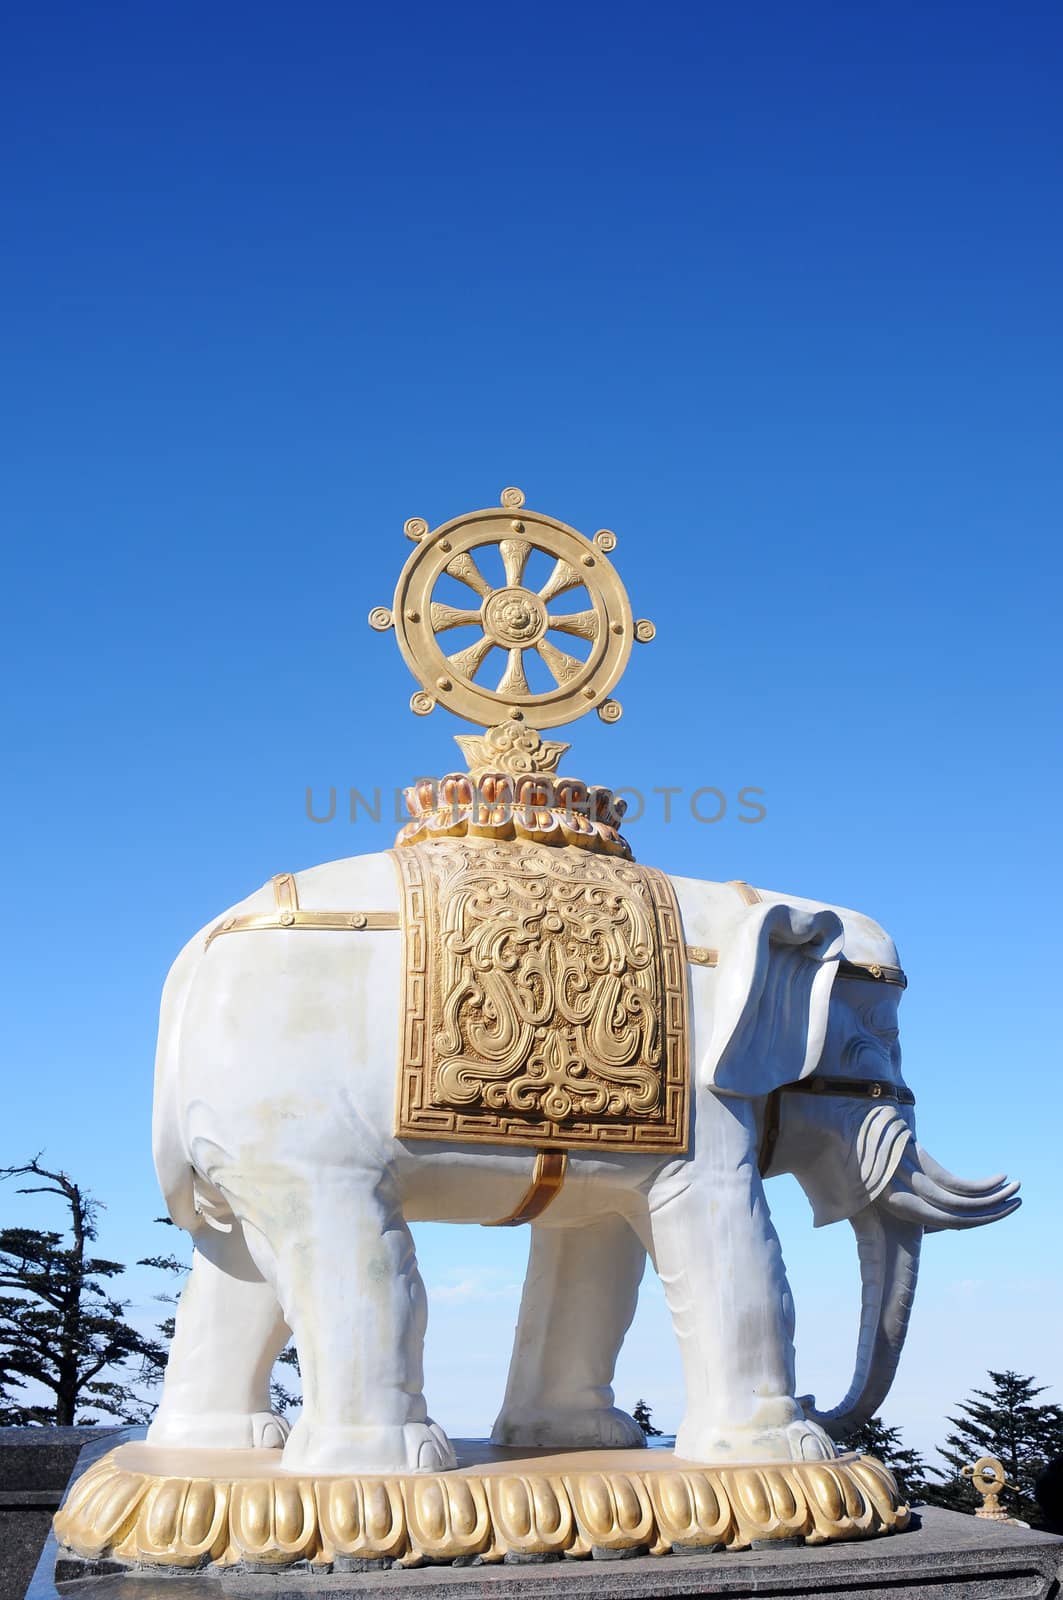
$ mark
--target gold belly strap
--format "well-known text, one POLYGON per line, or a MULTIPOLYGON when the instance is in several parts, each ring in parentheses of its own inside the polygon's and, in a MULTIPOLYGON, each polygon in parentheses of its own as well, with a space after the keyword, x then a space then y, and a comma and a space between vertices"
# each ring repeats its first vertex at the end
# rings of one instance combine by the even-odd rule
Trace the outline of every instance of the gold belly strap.
POLYGON ((536 1157, 531 1183, 514 1211, 504 1218, 482 1225, 490 1227, 516 1226, 534 1220, 547 1208, 560 1192, 565 1178, 568 1157, 566 1152, 538 1150, 536 1157))

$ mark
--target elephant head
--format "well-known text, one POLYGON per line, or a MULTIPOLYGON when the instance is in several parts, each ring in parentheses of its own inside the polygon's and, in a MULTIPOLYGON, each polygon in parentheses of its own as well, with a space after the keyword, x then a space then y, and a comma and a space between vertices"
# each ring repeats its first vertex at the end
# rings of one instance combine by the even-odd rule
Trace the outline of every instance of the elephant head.
POLYGON ((1017 1210, 1019 1184, 1000 1176, 981 1181, 960 1180, 932 1159, 915 1138, 914 1097, 902 1078, 896 1011, 906 983, 894 945, 882 929, 862 916, 775 902, 748 909, 727 937, 708 1065, 708 1079, 719 1092, 762 1097, 759 1154, 762 1177, 792 1172, 806 1191, 818 1227, 847 1217, 856 1235, 862 1282, 861 1313, 854 1375, 839 1405, 820 1412, 810 1398, 803 1402, 808 1417, 836 1439, 874 1414, 891 1386, 905 1338, 916 1285, 922 1235, 926 1232, 977 1227, 1017 1210))

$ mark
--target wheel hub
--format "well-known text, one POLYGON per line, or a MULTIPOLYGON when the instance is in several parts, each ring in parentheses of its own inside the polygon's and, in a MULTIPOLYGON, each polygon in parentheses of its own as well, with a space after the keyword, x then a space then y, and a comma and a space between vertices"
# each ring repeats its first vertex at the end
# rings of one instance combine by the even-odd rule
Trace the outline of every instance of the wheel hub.
POLYGON ((524 648, 535 644, 546 632, 548 622, 547 609, 538 595, 522 587, 510 586, 492 592, 485 600, 481 612, 482 623, 485 636, 502 648, 524 648))

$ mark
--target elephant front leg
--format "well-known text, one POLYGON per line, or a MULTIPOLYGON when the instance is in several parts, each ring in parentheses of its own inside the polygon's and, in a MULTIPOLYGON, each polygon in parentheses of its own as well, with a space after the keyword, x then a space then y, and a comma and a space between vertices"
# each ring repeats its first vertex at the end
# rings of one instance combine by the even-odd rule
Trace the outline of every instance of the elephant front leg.
POLYGON ((149 1444, 206 1448, 279 1447, 285 1442, 289 1424, 270 1409, 270 1381, 273 1364, 291 1336, 275 1294, 250 1257, 241 1226, 234 1218, 227 1230, 205 1227, 195 1247, 191 1272, 180 1298, 164 1381, 163 1397, 147 1436, 149 1444))
POLYGON ((416 1264, 413 1240, 387 1174, 325 1170, 293 1179, 291 1190, 265 1199, 261 1232, 269 1242, 278 1294, 294 1333, 302 1377, 303 1409, 284 1450, 284 1467, 302 1472, 378 1472, 439 1471, 455 1465, 454 1453, 443 1431, 427 1415, 423 1392, 423 1342, 427 1318, 425 1290, 416 1264))
POLYGON ((630 1416, 613 1405, 612 1379, 618 1352, 633 1317, 645 1261, 645 1249, 627 1221, 616 1215, 572 1229, 533 1225, 530 1254, 503 1407, 492 1429, 492 1441, 499 1445, 565 1448, 638 1447, 646 1443, 641 1428, 630 1416))
POLYGON ((710 1095, 698 1105, 697 1158, 671 1167, 656 1181, 649 1197, 655 1255, 681 1352, 687 1392, 687 1410, 676 1440, 676 1455, 697 1462, 827 1459, 835 1450, 824 1431, 806 1420, 794 1395, 793 1303, 755 1159, 755 1123, 749 1103, 710 1095))

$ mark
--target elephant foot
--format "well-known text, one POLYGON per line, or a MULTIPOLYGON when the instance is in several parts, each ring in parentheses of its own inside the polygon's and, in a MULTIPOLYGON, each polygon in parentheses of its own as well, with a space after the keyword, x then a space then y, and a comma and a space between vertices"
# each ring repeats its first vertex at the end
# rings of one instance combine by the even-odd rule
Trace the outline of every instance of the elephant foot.
POLYGON ((615 1407, 586 1409, 555 1407, 543 1407, 535 1409, 502 1410, 492 1429, 491 1441, 496 1445, 564 1449, 621 1449, 644 1448, 646 1441, 641 1427, 630 1415, 615 1407))
POLYGON ((682 1459, 707 1464, 719 1464, 762 1461, 817 1461, 834 1459, 837 1453, 835 1446, 824 1430, 816 1424, 805 1420, 795 1420, 781 1425, 754 1425, 729 1426, 724 1423, 701 1424, 684 1421, 676 1437, 675 1454, 682 1459))
POLYGON ((309 1422, 304 1414, 292 1429, 283 1456, 283 1468, 308 1474, 407 1473, 444 1471, 456 1467, 456 1458, 449 1440, 441 1428, 429 1419, 400 1425, 334 1426, 309 1422))
POLYGON ((160 1409, 148 1430, 146 1441, 150 1445, 212 1449, 281 1449, 289 1435, 290 1425, 281 1415, 269 1412, 246 1413, 234 1412, 186 1413, 170 1412, 160 1409))

